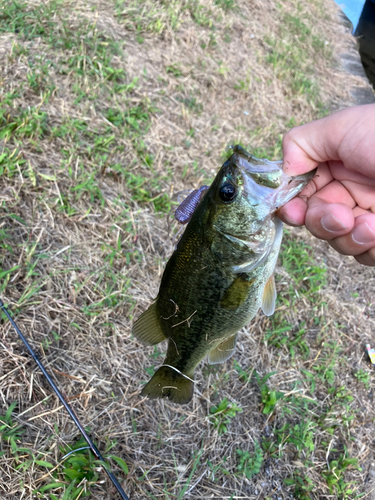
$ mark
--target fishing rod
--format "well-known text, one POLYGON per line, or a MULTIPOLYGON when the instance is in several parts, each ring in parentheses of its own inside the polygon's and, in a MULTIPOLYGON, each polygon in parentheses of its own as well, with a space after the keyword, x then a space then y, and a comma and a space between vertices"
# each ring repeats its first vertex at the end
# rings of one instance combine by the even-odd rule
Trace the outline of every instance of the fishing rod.
POLYGON ((129 500, 129 498, 123 490, 116 478, 109 469, 104 459, 95 445, 79 421, 73 410, 64 397, 44 367, 39 358, 26 339, 11 316, 1 299, 0 300, 0 308, 5 314, 13 327, 19 336, 29 352, 47 380, 49 384, 61 402, 64 406, 88 444, 92 452, 99 461, 103 462, 103 467, 105 471, 123 500, 129 500))

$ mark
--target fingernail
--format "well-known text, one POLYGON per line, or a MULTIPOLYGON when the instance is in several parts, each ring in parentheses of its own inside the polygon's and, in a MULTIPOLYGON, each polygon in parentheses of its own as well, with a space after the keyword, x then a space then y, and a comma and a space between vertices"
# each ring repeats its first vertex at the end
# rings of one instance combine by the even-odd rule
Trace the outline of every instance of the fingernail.
POLYGON ((344 224, 331 213, 327 213, 322 217, 320 223, 321 221, 322 226, 326 231, 331 232, 335 232, 343 230, 347 228, 344 224))
POLYGON ((352 237, 353 241, 358 244, 366 244, 375 242, 375 233, 373 229, 365 222, 353 228, 352 237))

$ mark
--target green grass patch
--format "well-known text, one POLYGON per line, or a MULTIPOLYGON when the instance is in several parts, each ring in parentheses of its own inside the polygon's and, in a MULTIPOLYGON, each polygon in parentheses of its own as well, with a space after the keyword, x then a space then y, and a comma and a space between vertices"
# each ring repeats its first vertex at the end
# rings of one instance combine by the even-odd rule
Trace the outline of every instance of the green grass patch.
MULTIPOLYGON (((93 492, 91 490, 98 481, 103 467, 107 467, 110 470, 108 463, 105 465, 100 461, 96 459, 89 448, 85 439, 81 436, 74 445, 67 445, 59 448, 63 457, 61 470, 52 473, 52 480, 37 490, 33 492, 39 498, 45 498, 46 493, 51 500, 56 500, 61 497, 64 500, 73 500, 92 496, 93 492), (59 495, 61 490, 64 492, 62 497, 59 495)), ((129 472, 128 466, 125 461, 120 457, 113 455, 107 455, 107 458, 113 460, 126 476, 129 472)), ((108 451, 115 443, 112 443, 107 450, 108 451)))
POLYGON ((281 246, 280 257, 281 266, 288 272, 291 278, 291 284, 289 292, 291 296, 300 294, 312 298, 322 287, 326 286, 327 281, 326 276, 326 268, 317 264, 311 247, 302 241, 292 237, 290 231, 284 231, 284 239, 281 246))
POLYGON ((228 12, 236 10, 236 4, 235 0, 215 0, 213 9, 205 3, 198 0, 172 0, 166 4, 161 0, 116 0, 116 13, 118 18, 125 28, 131 31, 136 31, 139 35, 138 41, 142 43, 143 41, 141 34, 149 33, 159 35, 169 29, 175 31, 188 19, 191 20, 199 26, 205 28, 214 28, 215 23, 220 23, 228 12))
POLYGON ((226 397, 217 405, 215 405, 210 408, 210 414, 209 419, 213 426, 213 427, 217 429, 219 434, 223 434, 227 433, 230 422, 235 417, 238 412, 242 412, 242 408, 238 407, 236 403, 230 403, 226 397))
POLYGON ((272 67, 276 77, 285 81, 289 85, 291 92, 291 96, 296 95, 304 95, 307 100, 317 106, 322 108, 322 114, 324 114, 321 102, 320 90, 316 79, 314 73, 313 67, 310 63, 311 59, 325 58, 329 61, 332 57, 331 50, 326 46, 326 42, 313 33, 311 29, 301 17, 287 13, 283 13, 283 29, 278 36, 274 35, 265 37, 265 41, 268 46, 265 61, 272 67))
POLYGON ((254 452, 250 453, 245 450, 237 449, 237 454, 239 458, 239 462, 237 466, 238 473, 245 475, 246 479, 250 479, 259 473, 263 464, 264 457, 262 448, 256 441, 254 444, 254 452))
POLYGON ((349 468, 361 470, 358 464, 358 458, 349 458, 347 452, 345 452, 336 459, 329 462, 326 470, 322 472, 322 476, 325 478, 331 494, 336 496, 338 498, 345 500, 362 497, 362 495, 355 495, 355 490, 354 483, 350 482, 351 483, 346 482, 344 477, 346 472, 349 468))

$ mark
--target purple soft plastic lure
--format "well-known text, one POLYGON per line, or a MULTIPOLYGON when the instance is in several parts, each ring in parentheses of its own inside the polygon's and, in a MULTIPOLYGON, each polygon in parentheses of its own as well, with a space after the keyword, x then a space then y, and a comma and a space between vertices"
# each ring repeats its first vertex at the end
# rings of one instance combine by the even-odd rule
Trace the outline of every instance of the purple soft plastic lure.
POLYGON ((197 189, 192 191, 181 203, 177 208, 174 213, 174 217, 179 223, 183 224, 187 224, 190 220, 194 212, 201 200, 205 192, 210 186, 204 185, 197 189))

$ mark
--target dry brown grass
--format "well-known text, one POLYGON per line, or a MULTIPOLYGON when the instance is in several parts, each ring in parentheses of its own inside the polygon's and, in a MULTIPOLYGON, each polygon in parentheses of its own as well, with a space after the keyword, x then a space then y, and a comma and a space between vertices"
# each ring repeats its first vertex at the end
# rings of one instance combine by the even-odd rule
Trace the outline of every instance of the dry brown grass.
MULTIPOLYGON (((132 322, 155 298, 163 268, 174 246, 167 227, 168 197, 179 190, 192 188, 212 178, 221 163, 226 145, 240 142, 257 154, 280 157, 280 139, 289 127, 350 104, 350 88, 363 82, 342 72, 338 57, 342 41, 352 43, 337 19, 337 8, 331 1, 289 2, 236 1, 234 9, 225 10, 220 2, 131 0, 123 2, 28 2, 18 11, 10 0, 0 4, 0 134, 1 204, 0 213, 1 297, 13 310, 18 323, 63 391, 102 452, 114 441, 112 453, 123 458, 130 468, 127 477, 114 468, 130 498, 312 498, 335 498, 340 493, 330 492, 323 474, 330 462, 345 454, 358 459, 363 471, 348 468, 343 475, 347 483, 358 481, 354 488, 372 498, 374 488, 373 445, 373 380, 368 390, 354 375, 361 369, 370 374, 363 346, 373 340, 375 282, 372 271, 338 255, 300 230, 287 238, 289 245, 306 243, 313 248, 312 261, 328 270, 326 283, 312 295, 305 295, 301 273, 296 295, 289 289, 295 282, 290 269, 279 268, 280 314, 291 326, 290 337, 305 323, 307 356, 297 346, 294 359, 286 344, 278 347, 265 340, 268 330, 278 324, 259 315, 241 335, 235 358, 214 369, 203 362, 197 371, 195 396, 190 404, 179 408, 165 401, 149 401, 139 398, 141 384, 150 377, 146 370, 161 362, 165 346, 145 348, 130 336, 132 322), (288 394, 271 415, 264 414, 259 383, 241 380, 235 361, 246 371, 256 370, 260 377, 275 371, 267 383, 270 389, 288 394), (278 444, 277 434, 284 423, 294 426, 305 418, 314 425, 314 451, 297 450, 286 434, 278 444), (272 452, 265 450, 261 471, 250 480, 238 472, 237 448, 251 452, 264 440, 277 446, 272 452), (244 410, 233 418, 226 434, 220 435, 208 417, 212 406, 227 398, 244 410), (283 481, 294 476, 310 478, 314 489, 305 497, 283 481), (352 403, 334 391, 344 385, 354 397, 352 403), (316 374, 316 386, 313 391, 303 370, 316 374), (333 383, 327 381, 326 372, 333 369, 333 383), (297 401, 317 403, 306 407, 297 401)), ((26 429, 18 444, 57 467, 58 478, 63 481, 60 448, 76 441, 79 434, 7 322, 2 322, 0 333, 0 416, 14 400, 18 402, 12 418, 26 429)), ((50 472, 33 461, 25 468, 29 453, 14 453, 5 439, 2 443, 0 498, 4 499, 35 498, 33 491, 53 480, 50 472)), ((115 493, 102 470, 95 485, 88 486, 94 499, 115 498, 115 493)), ((62 489, 53 492, 63 499, 62 489)))

